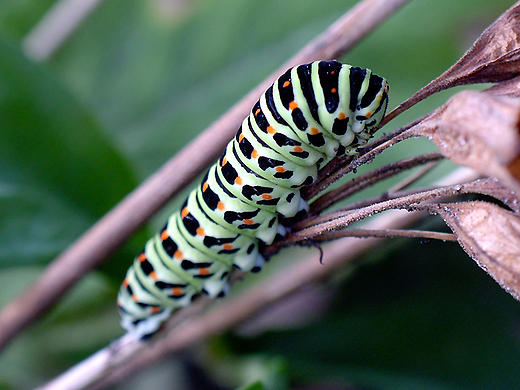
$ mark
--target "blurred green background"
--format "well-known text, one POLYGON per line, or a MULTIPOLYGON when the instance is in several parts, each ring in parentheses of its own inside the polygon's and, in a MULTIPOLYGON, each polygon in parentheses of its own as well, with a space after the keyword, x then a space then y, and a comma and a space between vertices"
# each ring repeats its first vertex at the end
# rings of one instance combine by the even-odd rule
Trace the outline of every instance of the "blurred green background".
MULTIPOLYGON (((115 0, 102 2, 50 59, 42 63, 29 60, 22 49, 25 37, 53 5, 51 0, 2 0, 0 14, 0 308, 30 285, 47 263, 136 186, 253 87, 353 5, 356 1, 338 0, 313 1, 115 0)), ((119 389, 139 389, 153 386, 160 389, 230 389, 260 380, 254 389, 517 389, 520 366, 520 306, 469 259, 456 244, 433 242, 426 246, 415 240, 393 240, 367 254, 359 268, 298 298, 284 313, 297 319, 302 305, 314 309, 303 323, 250 326, 207 342, 180 357, 172 357, 121 383, 119 389)), ((28 389, 43 383, 122 335, 114 302, 118 286, 134 255, 182 199, 181 195, 100 269, 86 277, 52 311, 17 338, 0 355, 0 389, 28 389)), ((510 0, 414 0, 340 60, 370 69, 390 80, 392 108, 455 62, 484 28, 514 3, 510 0)), ((377 160, 379 164, 433 149, 426 141, 414 140, 393 149, 377 160)), ((442 104, 453 91, 436 95, 390 124, 392 129, 442 104)), ((301 252, 286 251, 272 261, 271 270, 302 256, 301 252)), ((420 223, 423 228, 443 227, 434 217, 420 223)), ((451 167, 446 163, 427 179, 440 178, 451 167)), ((236 287, 240 290, 263 274, 259 274, 236 287)))

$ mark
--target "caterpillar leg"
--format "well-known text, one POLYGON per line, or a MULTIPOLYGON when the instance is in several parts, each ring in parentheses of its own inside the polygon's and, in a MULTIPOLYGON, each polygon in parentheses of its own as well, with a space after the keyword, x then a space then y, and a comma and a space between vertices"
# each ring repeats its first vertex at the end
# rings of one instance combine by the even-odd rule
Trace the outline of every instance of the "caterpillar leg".
POLYGON ((309 205, 307 201, 302 198, 300 198, 299 201, 298 209, 298 213, 302 211, 303 211, 307 212, 309 209, 309 205))
POLYGON ((266 262, 265 258, 261 255, 260 254, 258 255, 253 268, 252 268, 250 272, 255 273, 260 272, 264 266, 265 266, 266 262))

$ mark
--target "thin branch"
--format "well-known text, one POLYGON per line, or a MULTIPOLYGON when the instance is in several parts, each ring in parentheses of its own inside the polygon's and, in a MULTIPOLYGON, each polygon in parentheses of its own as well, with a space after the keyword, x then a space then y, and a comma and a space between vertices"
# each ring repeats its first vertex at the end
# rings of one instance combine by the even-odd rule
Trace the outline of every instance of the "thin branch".
MULTIPOLYGON (((520 206, 516 200, 517 198, 513 195, 509 189, 500 185, 493 179, 481 179, 471 183, 466 183, 462 189, 466 193, 476 193, 493 197, 501 201, 507 206, 515 211, 520 212, 520 206), (489 188, 487 186, 493 181, 496 185, 489 188)), ((389 200, 433 190, 436 188, 443 187, 453 182, 450 174, 446 178, 438 181, 436 186, 431 186, 427 188, 421 188, 384 193, 384 194, 360 200, 342 207, 335 211, 347 211, 360 209, 378 203, 389 200)), ((468 168, 459 168, 455 174, 465 169, 468 171, 468 176, 475 172, 468 168)))
POLYGON ((478 180, 470 183, 451 185, 426 191, 422 191, 392 199, 382 201, 362 208, 345 210, 339 209, 333 212, 323 215, 309 218, 297 223, 293 228, 294 229, 284 240, 272 246, 276 247, 285 246, 312 239, 326 232, 344 228, 349 225, 385 211, 396 209, 412 210, 413 205, 430 200, 445 197, 453 196, 468 193, 478 193, 493 196, 494 191, 488 191, 485 185, 486 180, 478 180))
MULTIPOLYGON (((389 194, 404 190, 416 182, 437 166, 440 161, 440 159, 426 163, 423 167, 389 189, 387 192, 389 194)), ((445 157, 439 153, 443 158, 445 157)))
POLYGON ((318 214, 327 208, 340 201, 345 199, 354 194, 380 181, 395 175, 407 169, 413 168, 420 164, 424 164, 432 162, 436 162, 443 158, 442 154, 438 152, 431 153, 413 157, 389 164, 359 176, 339 187, 326 193, 311 203, 309 212, 309 216, 318 214))
MULTIPOLYGON (((115 368, 127 364, 133 356, 140 356, 149 349, 151 343, 137 340, 132 335, 126 334, 109 345, 73 367, 57 378, 38 389, 67 390, 91 389, 94 384, 104 380, 107 376, 111 375, 115 368)), ((188 319, 195 318, 203 313, 205 308, 212 300, 205 295, 191 305, 183 310, 177 312, 178 314, 169 325, 172 326, 178 326, 188 319)))
POLYGON ((33 29, 27 34, 22 43, 25 53, 31 58, 37 61, 44 61, 54 54, 58 49, 77 29, 81 24, 95 9, 101 2, 101 0, 58 0, 50 9, 33 29))
POLYGON ((0 315, 0 349, 4 347, 11 339, 36 318, 49 309, 68 289, 93 268, 99 265, 120 246, 177 193, 206 167, 216 159, 262 92, 288 67, 315 60, 336 58, 353 46, 409 0, 364 0, 353 8, 323 33, 304 48, 247 95, 141 185, 124 199, 51 263, 32 286, 4 308, 0 315))
POLYGON ((366 238, 370 237, 385 238, 397 238, 395 237, 410 238, 435 239, 445 241, 458 241, 455 235, 451 233, 445 233, 430 231, 415 230, 411 229, 407 230, 397 229, 385 229, 381 230, 365 229, 353 229, 351 230, 337 230, 323 233, 312 240, 319 241, 329 241, 347 237, 351 237, 366 238))
POLYGON ((417 194, 426 191, 432 190, 436 187, 431 186, 431 187, 424 188, 424 187, 412 189, 398 191, 390 193, 385 193, 372 197, 363 199, 356 202, 351 203, 335 210, 336 211, 340 210, 345 212, 347 211, 361 209, 368 206, 385 201, 396 199, 406 196, 417 194))

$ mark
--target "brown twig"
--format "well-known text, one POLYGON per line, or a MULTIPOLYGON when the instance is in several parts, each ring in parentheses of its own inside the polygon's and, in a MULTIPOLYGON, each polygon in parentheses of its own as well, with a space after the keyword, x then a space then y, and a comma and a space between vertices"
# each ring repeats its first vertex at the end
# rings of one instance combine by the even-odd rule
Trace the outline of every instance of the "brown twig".
POLYGON ((309 212, 309 216, 318 214, 327 208, 340 201, 382 180, 390 177, 402 172, 402 171, 416 167, 418 165, 438 161, 444 157, 440 152, 433 152, 428 154, 413 157, 389 164, 359 176, 339 187, 324 194, 311 203, 309 212))
MULTIPOLYGON (((516 212, 520 212, 520 206, 516 201, 516 197, 512 195, 511 191, 506 187, 501 186, 493 179, 482 179, 471 183, 464 184, 461 188, 462 193, 476 193, 493 197, 499 200, 516 212), (492 182, 496 184, 495 186, 491 186, 492 182)), ((345 212, 364 208, 374 204, 393 199, 397 199, 406 196, 408 196, 433 190, 439 187, 434 186, 426 188, 403 190, 391 192, 369 198, 366 198, 356 202, 351 203, 336 210, 345 212)), ((438 181, 438 186, 445 186, 446 183, 438 181)), ((451 183, 450 176, 448 176, 447 182, 451 183)), ((296 224, 293 228, 297 228, 296 224)))
POLYGON ((11 339, 36 318, 42 314, 81 278, 93 268, 99 265, 175 195, 207 166, 216 159, 262 92, 288 67, 315 60, 336 58, 353 46, 409 0, 365 0, 357 5, 276 71, 247 95, 141 185, 124 199, 51 263, 32 286, 4 308, 0 315, 0 349, 4 347, 11 339))
POLYGON ((440 159, 436 159, 436 160, 428 162, 420 169, 404 179, 400 182, 388 189, 387 193, 390 194, 400 191, 404 190, 423 177, 440 163, 440 159))
POLYGON ((102 0, 61 0, 54 3, 50 9, 33 29, 27 34, 22 43, 27 55, 34 60, 39 61, 45 61, 55 53, 59 48, 78 28, 99 5, 102 0))
POLYGON ((451 233, 444 233, 438 232, 417 230, 409 229, 405 230, 399 229, 382 229, 378 230, 368 229, 354 229, 350 230, 337 230, 323 233, 315 238, 316 241, 327 241, 336 240, 342 238, 351 237, 366 238, 370 237, 383 238, 395 238, 397 237, 408 238, 435 239, 445 241, 455 241, 457 240, 455 235, 451 233))
POLYGON ((412 210, 413 205, 441 197, 446 197, 469 193, 476 193, 488 195, 494 195, 495 191, 489 192, 484 184, 486 181, 481 180, 464 184, 458 184, 425 191, 418 191, 412 194, 398 197, 393 199, 384 200, 361 208, 351 209, 339 209, 327 214, 313 217, 304 220, 294 225, 293 230, 278 246, 285 246, 312 239, 326 232, 344 228, 349 225, 385 211, 396 209, 412 210))

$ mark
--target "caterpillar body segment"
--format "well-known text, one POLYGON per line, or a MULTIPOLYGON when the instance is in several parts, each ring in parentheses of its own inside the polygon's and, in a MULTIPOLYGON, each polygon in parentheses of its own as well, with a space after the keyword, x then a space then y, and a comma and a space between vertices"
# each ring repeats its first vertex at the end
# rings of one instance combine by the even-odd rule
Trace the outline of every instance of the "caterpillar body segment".
POLYGON ((200 186, 196 192, 198 203, 202 205, 203 212, 215 221, 219 221, 219 224, 227 229, 250 237, 257 238, 268 244, 272 243, 277 233, 278 221, 277 215, 270 211, 253 206, 244 202, 225 189, 223 184, 218 181, 215 170, 217 169, 213 166, 208 173, 200 186))

